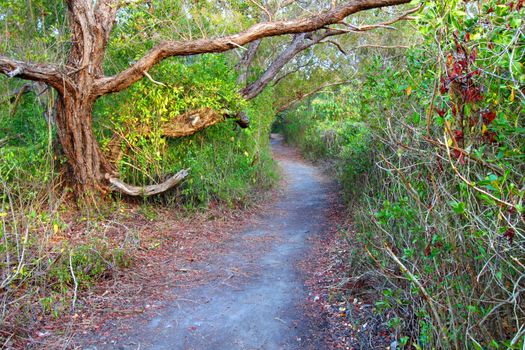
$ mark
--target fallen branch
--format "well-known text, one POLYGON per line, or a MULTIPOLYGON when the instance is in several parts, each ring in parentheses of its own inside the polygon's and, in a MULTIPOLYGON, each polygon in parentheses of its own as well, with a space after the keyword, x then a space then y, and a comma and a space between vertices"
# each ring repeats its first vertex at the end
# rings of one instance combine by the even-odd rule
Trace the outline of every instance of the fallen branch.
MULTIPOLYGON (((216 111, 210 108, 203 108, 195 110, 189 111, 174 117, 169 120, 162 123, 160 127, 161 135, 165 137, 176 138, 185 136, 189 136, 201 130, 222 122, 228 118, 234 119, 240 127, 245 128, 249 127, 249 118, 244 113, 240 112, 234 115, 229 113, 228 111, 216 111)), ((146 135, 152 133, 148 126, 138 130, 141 134, 146 135)))
POLYGON ((183 181, 187 177, 189 173, 189 169, 183 169, 165 181, 159 184, 146 186, 142 187, 130 185, 125 183, 119 179, 106 174, 106 179, 110 182, 112 190, 120 192, 130 196, 149 196, 158 194, 166 191, 174 187, 183 181))
MULTIPOLYGON (((199 131, 229 119, 234 119, 237 124, 242 128, 246 128, 250 126, 250 121, 246 114, 242 112, 230 115, 225 111, 218 112, 210 108, 202 108, 178 115, 162 123, 159 128, 158 132, 162 137, 171 138, 175 138, 193 135, 199 131)), ((114 164, 118 162, 126 151, 131 146, 126 140, 126 132, 123 133, 115 131, 115 133, 107 146, 106 156, 110 163, 114 164), (122 145, 122 141, 126 141, 126 144, 122 145)), ((138 127, 134 124, 126 125, 126 129, 137 131, 142 135, 147 136, 152 134, 153 132, 149 126, 138 127)))

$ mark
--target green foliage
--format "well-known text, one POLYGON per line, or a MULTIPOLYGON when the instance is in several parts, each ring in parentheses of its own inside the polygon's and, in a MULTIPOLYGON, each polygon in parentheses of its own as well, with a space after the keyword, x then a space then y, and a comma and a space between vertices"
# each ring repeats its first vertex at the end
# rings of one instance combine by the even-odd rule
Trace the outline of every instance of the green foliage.
POLYGON ((525 54, 525 37, 523 33, 523 3, 494 1, 444 1, 427 3, 418 20, 420 35, 412 39, 422 43, 407 51, 401 59, 386 56, 362 57, 359 62, 360 74, 354 88, 338 94, 351 101, 351 106, 330 107, 324 120, 319 114, 312 118, 312 103, 285 116, 284 128, 292 142, 303 143, 303 151, 316 157, 329 156, 340 164, 347 162, 346 157, 334 158, 326 142, 320 142, 324 126, 341 122, 336 110, 343 108, 346 118, 361 120, 372 129, 374 141, 363 144, 373 159, 361 183, 348 182, 345 187, 363 187, 362 196, 354 202, 356 234, 348 239, 367 252, 368 262, 358 255, 349 263, 358 273, 374 274, 379 267, 378 280, 385 283, 375 287, 383 290, 376 305, 376 312, 394 311, 398 316, 391 326, 405 336, 403 342, 409 348, 518 348, 523 345, 522 328, 524 324, 520 287, 525 256, 523 211, 525 162, 524 113, 525 100, 523 67, 525 54), (403 263, 403 268, 393 259, 392 253, 403 263))
POLYGON ((246 203, 254 187, 267 188, 275 179, 274 167, 269 152, 269 129, 273 115, 268 92, 249 105, 239 96, 235 73, 228 65, 224 57, 216 55, 206 55, 186 61, 170 61, 161 65, 150 74, 167 86, 159 86, 146 79, 139 82, 123 93, 103 99, 97 106, 96 121, 103 145, 107 145, 115 134, 122 136, 121 146, 125 152, 118 164, 120 174, 125 181, 139 185, 150 184, 185 168, 191 169, 189 178, 176 192, 162 197, 169 202, 183 202, 190 207, 204 205, 215 199, 230 205, 246 203), (206 107, 221 113, 233 114, 245 110, 251 121, 250 129, 242 130, 231 121, 225 121, 188 137, 172 139, 163 136, 161 125, 184 112, 206 107))
POLYGON ((306 157, 313 160, 329 160, 348 197, 360 195, 360 184, 372 165, 372 132, 367 124, 355 120, 356 113, 350 108, 351 104, 345 103, 345 98, 349 100, 354 97, 347 91, 337 98, 331 93, 323 94, 309 102, 307 109, 303 106, 296 110, 288 113, 283 117, 279 127, 288 142, 297 145, 306 157))
POLYGON ((73 248, 65 246, 61 248, 60 253, 54 262, 50 267, 48 274, 48 278, 55 291, 64 293, 76 285, 78 290, 86 289, 98 280, 108 277, 112 271, 119 268, 128 267, 131 261, 127 256, 125 251, 121 249, 108 249, 106 243, 99 241, 84 245, 79 245, 73 248))

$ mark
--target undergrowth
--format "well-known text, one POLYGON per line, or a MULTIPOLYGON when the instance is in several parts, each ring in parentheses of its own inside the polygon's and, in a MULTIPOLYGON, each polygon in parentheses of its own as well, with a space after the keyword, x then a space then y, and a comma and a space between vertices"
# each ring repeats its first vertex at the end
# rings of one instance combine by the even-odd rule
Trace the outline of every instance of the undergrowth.
POLYGON ((190 168, 190 176, 181 186, 160 196, 128 203, 125 198, 116 197, 87 211, 76 212, 68 188, 64 189, 65 161, 60 154, 53 118, 54 92, 30 83, 28 90, 19 82, 1 77, 0 104, 0 253, 0 347, 12 345, 16 337, 32 336, 31 326, 48 317, 58 318, 73 314, 83 307, 82 298, 93 285, 107 278, 112 278, 115 272, 130 265, 137 246, 136 241, 113 242, 105 235, 105 231, 126 219, 114 213, 129 205, 138 207, 135 211, 149 220, 162 220, 156 214, 155 206, 170 206, 179 212, 191 215, 191 210, 204 210, 210 205, 241 207, 252 203, 257 190, 267 189, 273 185, 277 177, 269 146, 269 131, 273 113, 270 90, 248 104, 237 94, 236 75, 223 57, 214 54, 197 58, 166 62, 150 72, 167 86, 160 86, 146 79, 124 92, 102 99, 96 107, 94 124, 100 144, 106 145, 116 133, 122 135, 123 155, 117 165, 124 180, 136 185, 157 183, 183 168, 190 168), (172 139, 161 136, 157 127, 160 120, 200 107, 209 107, 217 111, 244 112, 250 117, 251 127, 241 130, 231 119, 188 137, 172 139), (145 135, 135 130, 146 126, 151 132, 145 135))
POLYGON ((525 260, 524 183, 525 146, 523 110, 525 94, 523 7, 495 2, 451 2, 429 4, 419 18, 418 27, 423 44, 411 49, 402 56, 369 56, 360 62, 360 76, 350 87, 311 99, 307 105, 283 116, 282 126, 289 141, 298 144, 307 156, 315 158, 329 157, 338 169, 353 168, 349 173, 337 172, 351 198, 355 227, 346 236, 356 247, 347 264, 356 285, 368 285, 376 291, 375 313, 389 313, 389 324, 400 346, 419 349, 521 349, 524 345, 525 326, 524 291, 525 260), (367 137, 356 131, 355 123, 366 123, 367 137), (343 115, 318 109, 336 104, 343 115), (345 157, 345 148, 350 148, 351 156, 345 157))

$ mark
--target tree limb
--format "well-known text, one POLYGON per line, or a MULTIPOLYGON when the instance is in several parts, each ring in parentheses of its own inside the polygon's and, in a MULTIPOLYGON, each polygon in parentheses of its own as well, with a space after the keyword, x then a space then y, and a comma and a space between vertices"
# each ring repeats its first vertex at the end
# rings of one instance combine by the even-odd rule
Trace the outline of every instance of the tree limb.
POLYGON ((189 169, 183 169, 169 178, 165 181, 159 184, 146 186, 142 187, 127 184, 119 179, 106 174, 106 178, 111 185, 111 189, 125 194, 131 196, 149 196, 161 193, 166 191, 174 187, 183 181, 187 177, 189 173, 189 169))
POLYGON ((315 31, 332 24, 340 23, 347 17, 352 14, 370 9, 403 4, 410 2, 410 0, 351 0, 323 13, 300 19, 259 23, 252 26, 243 32, 213 39, 202 39, 186 41, 164 41, 158 44, 140 59, 127 69, 114 76, 97 79, 95 86, 95 95, 99 96, 109 93, 121 91, 142 78, 146 72, 159 62, 169 57, 178 56, 186 56, 207 53, 217 53, 227 51, 247 44, 261 38, 289 34, 295 34, 315 31))
POLYGON ((415 13, 422 8, 423 4, 421 4, 405 12, 399 16, 384 22, 376 24, 357 26, 341 21, 341 23, 350 28, 349 32, 360 32, 367 31, 378 28, 395 29, 394 27, 391 27, 391 25, 399 21, 406 20, 412 20, 415 18, 408 15, 415 13))
POLYGON ((0 72, 11 78, 17 78, 47 83, 61 93, 64 91, 64 86, 72 86, 65 74, 62 71, 59 66, 48 64, 36 64, 10 59, 0 54, 0 72))
POLYGON ((262 41, 261 38, 257 40, 250 43, 248 49, 242 57, 240 61, 236 66, 237 70, 241 72, 237 80, 237 84, 241 86, 245 86, 248 78, 249 69, 254 59, 262 41))
MULTIPOLYGON (((299 53, 319 43, 330 43, 336 46, 341 53, 345 55, 347 54, 341 45, 334 41, 330 40, 322 41, 329 37, 345 34, 351 31, 334 28, 326 28, 326 29, 310 33, 304 33, 296 35, 292 41, 286 49, 280 53, 263 74, 255 81, 241 91, 241 95, 248 100, 252 99, 261 93, 266 86, 274 79, 282 68, 299 53)), ((378 28, 384 28, 387 24, 389 25, 401 20, 407 19, 408 15, 418 11, 421 7, 421 5, 404 13, 400 16, 379 24, 360 27, 358 31, 366 31, 378 28)))
POLYGON ((299 64, 298 66, 287 72, 283 73, 273 81, 272 86, 274 86, 278 85, 280 81, 281 81, 288 76, 297 72, 302 69, 307 67, 311 65, 312 61, 311 57, 307 62, 303 64, 299 64))
POLYGON ((326 40, 319 43, 328 43, 334 45, 343 55, 347 56, 347 54, 346 50, 342 48, 342 47, 338 42, 331 40, 326 40))
POLYGON ((303 94, 301 94, 296 98, 288 102, 284 105, 278 108, 276 112, 277 114, 283 112, 291 107, 295 104, 305 99, 306 98, 318 93, 327 88, 335 86, 342 85, 350 83, 350 82, 351 81, 348 80, 344 81, 325 84, 307 93, 303 94))

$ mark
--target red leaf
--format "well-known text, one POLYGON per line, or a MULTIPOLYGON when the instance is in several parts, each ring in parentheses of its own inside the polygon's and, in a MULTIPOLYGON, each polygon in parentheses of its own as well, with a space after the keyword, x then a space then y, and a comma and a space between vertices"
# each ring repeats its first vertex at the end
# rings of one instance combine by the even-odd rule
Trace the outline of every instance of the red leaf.
POLYGON ((505 236, 508 240, 511 245, 512 245, 515 234, 515 230, 511 228, 508 228, 503 235, 504 238, 505 236))
POLYGON ((475 61, 477 57, 477 48, 474 48, 471 53, 469 57, 471 63, 475 62, 475 61))
POLYGON ((453 134, 454 136, 454 140, 455 138, 456 142, 458 142, 462 141, 464 138, 464 134, 462 130, 454 130, 453 134))
POLYGON ((486 143, 494 143, 496 141, 497 133, 492 131, 488 131, 483 135, 483 139, 484 137, 486 143))
POLYGON ((441 77, 441 80, 440 93, 443 94, 447 93, 449 88, 448 85, 448 79, 446 79, 443 77, 441 77))
POLYGON ((431 247, 430 243, 426 246, 425 251, 425 256, 430 256, 431 252, 431 247))
POLYGON ((496 117, 496 113, 493 111, 487 111, 482 114, 483 121, 487 126, 491 124, 494 120, 496 117))

